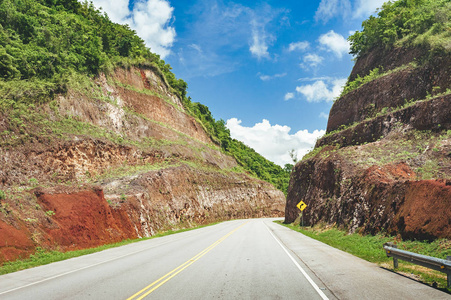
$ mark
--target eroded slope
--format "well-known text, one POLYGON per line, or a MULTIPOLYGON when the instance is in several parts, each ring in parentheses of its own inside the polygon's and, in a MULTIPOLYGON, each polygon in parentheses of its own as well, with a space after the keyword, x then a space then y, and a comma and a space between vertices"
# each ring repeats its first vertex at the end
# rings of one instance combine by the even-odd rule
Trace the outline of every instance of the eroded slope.
POLYGON ((408 238, 422 239, 451 238, 451 202, 451 99, 450 95, 451 79, 451 66, 449 53, 436 58, 424 49, 394 49, 388 50, 376 49, 358 58, 350 79, 367 76, 373 68, 382 68, 387 72, 367 82, 338 99, 332 107, 326 135, 317 142, 315 149, 296 165, 291 177, 288 191, 285 222, 292 223, 300 213, 295 206, 301 199, 309 205, 304 212, 304 224, 312 225, 323 223, 347 228, 351 232, 358 231, 375 234, 382 231, 408 238))
POLYGON ((160 74, 152 68, 131 68, 117 70, 108 76, 102 75, 93 81, 83 81, 50 103, 39 105, 26 105, 3 110, 0 125, 0 188, 2 192, 0 199, 0 262, 26 256, 35 251, 36 247, 64 250, 96 246, 129 238, 149 236, 159 231, 234 218, 241 218, 283 215, 285 198, 282 192, 267 183, 249 176, 238 165, 234 158, 223 153, 197 120, 185 112, 179 97, 172 93, 160 74))

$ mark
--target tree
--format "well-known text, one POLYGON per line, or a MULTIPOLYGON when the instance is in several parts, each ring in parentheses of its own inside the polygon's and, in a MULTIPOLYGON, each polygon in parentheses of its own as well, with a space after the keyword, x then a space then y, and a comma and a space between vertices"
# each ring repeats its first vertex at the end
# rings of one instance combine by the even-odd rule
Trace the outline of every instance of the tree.
POLYGON ((298 161, 297 155, 295 149, 291 149, 289 152, 290 157, 292 160, 295 165, 298 161))
POLYGON ((284 171, 290 173, 291 173, 292 170, 294 166, 293 164, 285 164, 284 167, 284 171))

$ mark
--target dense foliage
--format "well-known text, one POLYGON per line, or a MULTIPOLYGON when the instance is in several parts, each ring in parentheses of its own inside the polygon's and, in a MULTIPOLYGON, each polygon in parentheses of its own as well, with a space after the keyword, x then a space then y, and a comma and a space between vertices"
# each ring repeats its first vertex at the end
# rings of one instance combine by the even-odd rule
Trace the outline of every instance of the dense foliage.
POLYGON ((431 47, 451 48, 451 0, 400 0, 392 2, 385 2, 376 17, 371 16, 362 23, 363 30, 356 32, 348 38, 351 44, 350 53, 359 56, 375 47, 384 47, 388 48, 393 46, 397 43, 406 44, 410 43, 421 44, 426 44, 431 47))
POLYGON ((143 67, 150 67, 160 73, 173 91, 180 96, 187 111, 199 120, 208 132, 224 151, 234 156, 244 168, 260 178, 272 183, 278 188, 286 192, 289 178, 289 172, 269 161, 242 143, 231 138, 223 120, 215 121, 207 107, 198 103, 192 103, 190 98, 186 97, 187 83, 177 78, 171 71, 171 67, 145 46, 144 41, 140 38, 126 25, 115 24, 104 14, 86 1, 81 3, 76 0, 0 0, 0 104, 19 102, 33 104, 50 100, 54 94, 66 92, 72 73, 81 74, 85 76, 94 76, 102 72, 107 72, 119 66, 135 65, 143 67))
POLYGON ((155 64, 164 74, 169 83, 179 95, 184 96, 186 92, 186 83, 182 80, 177 80, 171 71, 171 67, 148 49, 140 38, 126 25, 121 25, 111 22, 107 15, 103 14, 88 2, 80 3, 76 0, 2 0, 0 4, 0 71, 1 97, 20 99, 24 100, 31 99, 35 103, 37 98, 46 99, 54 93, 64 91, 66 86, 67 75, 74 72, 90 75, 96 75, 101 71, 105 71, 127 61, 136 64, 142 62, 155 64), (26 86, 26 91, 16 93, 17 80, 32 82, 26 86))

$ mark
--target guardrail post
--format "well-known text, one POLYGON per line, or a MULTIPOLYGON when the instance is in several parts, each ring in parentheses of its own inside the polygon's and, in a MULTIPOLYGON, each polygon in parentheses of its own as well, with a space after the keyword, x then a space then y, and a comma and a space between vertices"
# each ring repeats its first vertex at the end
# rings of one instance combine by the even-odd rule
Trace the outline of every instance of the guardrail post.
MULTIPOLYGON (((397 269, 398 267, 398 258, 393 257, 394 269, 397 269)), ((392 247, 394 248, 398 248, 396 244, 393 244, 392 247)))
MULTIPOLYGON (((451 274, 449 271, 447 274, 447 287, 450 288, 451 288, 451 274)), ((451 256, 447 256, 447 260, 450 261, 451 261, 451 256)))
POLYGON ((383 249, 384 248, 388 257, 393 257, 394 269, 398 268, 398 261, 399 259, 413 263, 431 269, 447 274, 447 287, 451 289, 451 256, 447 256, 446 259, 432 257, 399 249, 394 243, 384 243, 383 249))
MULTIPOLYGON (((393 257, 394 270, 395 269, 399 268, 398 267, 398 258, 393 257)), ((389 243, 383 244, 393 248, 398 248, 397 245, 391 242, 387 242, 389 243)), ((388 253, 387 256, 389 256, 388 253)))

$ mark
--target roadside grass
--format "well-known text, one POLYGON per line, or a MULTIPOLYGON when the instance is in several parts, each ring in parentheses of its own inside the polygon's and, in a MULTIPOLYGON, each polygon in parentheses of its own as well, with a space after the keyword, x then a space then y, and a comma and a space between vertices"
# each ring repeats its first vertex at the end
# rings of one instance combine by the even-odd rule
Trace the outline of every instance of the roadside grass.
POLYGON ((421 241, 401 241, 397 238, 380 234, 374 236, 370 235, 348 234, 346 231, 335 228, 307 227, 302 227, 292 224, 285 224, 281 221, 274 221, 279 224, 336 248, 378 265, 384 268, 433 286, 438 288, 444 292, 451 293, 451 288, 447 288, 447 275, 443 273, 410 263, 405 261, 399 260, 399 269, 393 270, 393 259, 386 256, 383 244, 389 242, 394 242, 400 249, 443 259, 451 255, 451 240, 443 239, 437 240, 433 242, 421 241))
POLYGON ((0 267, 0 275, 6 274, 39 266, 48 264, 72 258, 94 253, 102 251, 107 249, 114 248, 138 242, 174 234, 193 230, 218 224, 220 222, 216 222, 205 225, 200 225, 195 227, 173 230, 162 231, 150 237, 135 239, 129 239, 119 242, 86 249, 65 252, 57 251, 49 251, 39 247, 36 248, 36 252, 28 258, 3 263, 0 267))

